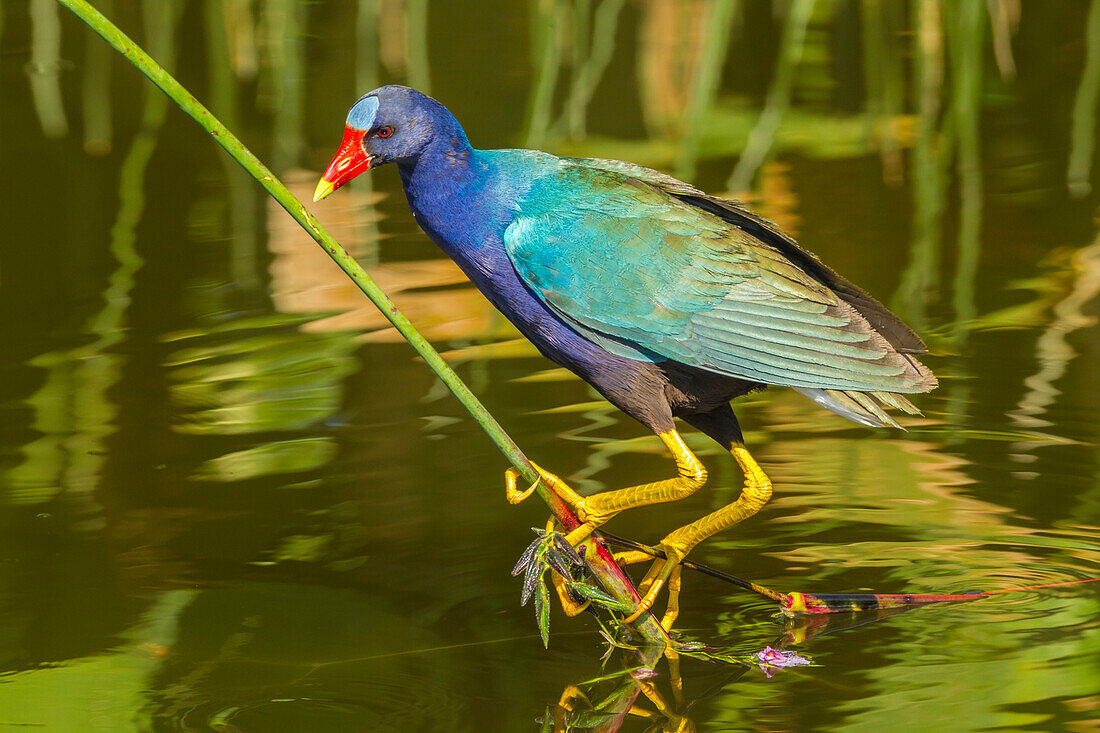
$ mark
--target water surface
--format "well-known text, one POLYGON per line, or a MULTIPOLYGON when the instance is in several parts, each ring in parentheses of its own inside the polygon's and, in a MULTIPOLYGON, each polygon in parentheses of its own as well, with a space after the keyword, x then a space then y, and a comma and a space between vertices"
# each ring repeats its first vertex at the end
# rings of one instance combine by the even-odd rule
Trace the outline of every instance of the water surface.
MULTIPOLYGON (((593 620, 554 615, 549 652, 509 570, 545 512, 503 502, 503 459, 450 395, 306 237, 187 119, 62 10, 41 0, 4 4, 0 37, 0 167, 6 211, 0 257, 0 543, 0 727, 58 730, 401 731, 529 731, 568 687, 600 676, 603 647, 593 620)), ((712 192, 733 191, 904 316, 926 337, 941 385, 903 432, 864 430, 779 389, 737 404, 750 446, 777 486, 774 500, 754 519, 697 549, 694 560, 785 590, 937 593, 1018 587, 1100 575, 1100 482, 1097 467, 1100 267, 1095 164, 1100 3, 987 4, 794 2, 775 12, 758 3, 646 2, 317 2, 100 3, 306 198, 338 143, 347 106, 376 83, 412 83, 450 105, 478 147, 535 146, 561 153, 626 158, 680 174, 712 192)), ((708 578, 686 574, 680 626, 693 636, 747 653, 784 642, 818 664, 775 675, 684 660, 685 713, 699 730, 879 730, 903 720, 913 729, 1092 730, 1100 713, 1100 600, 1093 585, 829 624, 775 619, 773 604, 708 578)), ((659 442, 529 348, 414 226, 393 170, 378 170, 313 208, 446 355, 529 455, 589 492, 671 475, 659 442)), ((681 503, 617 517, 614 531, 648 543, 734 498, 741 480, 731 459, 691 434, 713 477, 709 487, 681 503)), ((594 700, 614 692, 615 681, 584 687, 594 700)), ((654 721, 634 716, 621 730, 646 731, 654 721)), ((655 686, 671 702, 666 667, 655 686)))

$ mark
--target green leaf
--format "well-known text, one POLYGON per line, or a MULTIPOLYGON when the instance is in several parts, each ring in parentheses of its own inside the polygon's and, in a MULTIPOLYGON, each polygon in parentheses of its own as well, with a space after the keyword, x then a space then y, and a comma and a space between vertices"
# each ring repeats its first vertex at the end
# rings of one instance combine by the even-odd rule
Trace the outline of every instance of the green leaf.
POLYGON ((551 540, 554 548, 572 564, 578 567, 583 567, 585 561, 570 544, 564 535, 554 532, 551 536, 551 540))
POLYGON ((568 581, 572 581, 573 577, 570 565, 569 560, 554 548, 550 547, 546 553, 545 557, 548 564, 552 569, 568 581))
POLYGON ((535 598, 535 608, 540 632, 544 644, 544 648, 548 648, 549 638, 549 611, 550 607, 549 600, 549 592, 545 583, 540 582, 537 591, 535 598))
POLYGON ((516 576, 526 568, 534 560, 535 554, 541 545, 542 541, 540 536, 526 548, 517 562, 512 571, 512 577, 516 576))
POLYGON ((600 589, 590 584, 579 582, 575 582, 568 585, 571 591, 584 598, 612 610, 616 610, 622 612, 629 612, 633 610, 631 607, 619 601, 600 589))
POLYGON ((548 706, 542 719, 542 725, 539 733, 552 733, 553 719, 553 709, 548 706))
POLYGON ((606 713, 601 713, 593 711, 580 711, 571 716, 569 721, 572 728, 578 728, 586 730, 590 730, 602 725, 618 717, 614 714, 606 713))
POLYGON ((545 571, 545 566, 538 560, 529 564, 525 573, 523 590, 521 596, 521 606, 525 606, 534 591, 537 585, 542 585, 542 577, 545 571))

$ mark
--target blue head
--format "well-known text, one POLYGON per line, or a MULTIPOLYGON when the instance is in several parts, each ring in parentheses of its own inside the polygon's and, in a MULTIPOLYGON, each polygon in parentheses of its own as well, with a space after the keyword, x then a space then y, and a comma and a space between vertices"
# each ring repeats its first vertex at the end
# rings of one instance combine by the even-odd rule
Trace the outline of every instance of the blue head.
POLYGON ((361 97, 352 107, 347 117, 343 142, 319 183, 314 200, 319 200, 363 172, 389 162, 412 164, 438 140, 456 147, 468 147, 468 142, 459 124, 447 109, 437 101, 409 87, 391 85, 378 88, 361 97))

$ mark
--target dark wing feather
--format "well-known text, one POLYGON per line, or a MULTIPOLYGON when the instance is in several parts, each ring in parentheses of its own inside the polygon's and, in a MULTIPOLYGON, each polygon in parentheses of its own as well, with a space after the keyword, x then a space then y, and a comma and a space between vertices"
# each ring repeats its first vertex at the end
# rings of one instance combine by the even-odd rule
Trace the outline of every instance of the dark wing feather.
POLYGON ((927 352, 927 346, 902 320, 869 294, 837 273, 819 260, 815 255, 805 250, 770 222, 740 208, 735 203, 709 196, 687 195, 671 193, 681 200, 715 214, 774 247, 794 264, 823 284, 852 306, 900 353, 922 354, 927 352))

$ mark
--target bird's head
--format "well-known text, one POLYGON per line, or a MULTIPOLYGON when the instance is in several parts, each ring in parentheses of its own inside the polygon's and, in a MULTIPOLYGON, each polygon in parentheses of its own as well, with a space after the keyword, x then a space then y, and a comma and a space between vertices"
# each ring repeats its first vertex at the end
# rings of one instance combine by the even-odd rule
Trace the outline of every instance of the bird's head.
POLYGON ((409 87, 391 85, 378 88, 361 97, 351 108, 347 116, 344 135, 340 147, 321 179, 315 192, 314 201, 318 201, 363 172, 389 162, 406 163, 415 161, 439 134, 445 133, 450 126, 458 127, 450 113, 437 101, 409 87))

